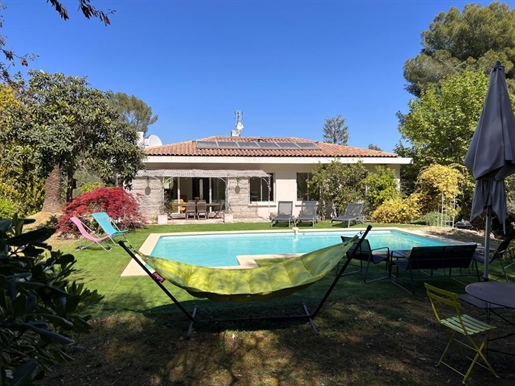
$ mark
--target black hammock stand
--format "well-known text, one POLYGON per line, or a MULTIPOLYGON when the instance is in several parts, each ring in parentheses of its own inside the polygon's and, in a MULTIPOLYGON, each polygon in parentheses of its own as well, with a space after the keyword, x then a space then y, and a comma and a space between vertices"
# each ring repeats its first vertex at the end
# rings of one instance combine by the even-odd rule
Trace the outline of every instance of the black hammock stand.
MULTIPOLYGON (((363 230, 359 239, 346 254, 346 259, 338 273, 317 307, 313 312, 309 311, 305 303, 302 304, 304 314, 282 315, 255 317, 222 319, 211 320, 211 322, 232 322, 254 320, 273 320, 277 321, 286 320, 304 320, 309 321, 314 332, 319 335, 319 332, 315 325, 314 320, 324 305, 337 283, 344 274, 347 267, 350 263, 353 257, 360 248, 361 244, 371 229, 372 225, 369 225, 364 232, 363 230)), ((190 313, 173 295, 162 283, 166 280, 159 273, 150 271, 144 263, 136 255, 132 246, 127 246, 125 241, 118 241, 119 244, 138 264, 152 279, 159 287, 179 308, 190 321, 186 336, 187 339, 190 339, 194 323, 196 322, 196 315, 198 310, 198 306, 194 305, 193 309, 190 313)))

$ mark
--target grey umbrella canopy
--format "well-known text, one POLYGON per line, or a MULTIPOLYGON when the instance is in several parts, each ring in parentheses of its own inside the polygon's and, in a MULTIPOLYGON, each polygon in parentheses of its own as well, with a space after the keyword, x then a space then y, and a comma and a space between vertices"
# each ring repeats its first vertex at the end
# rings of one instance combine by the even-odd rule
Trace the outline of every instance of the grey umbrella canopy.
MULTIPOLYGON (((504 67, 498 62, 491 70, 489 86, 481 115, 463 164, 472 172, 476 182, 472 207, 471 220, 478 216, 486 209, 487 211, 485 231, 485 253, 489 252, 492 211, 496 214, 499 220, 504 224, 507 217, 506 197, 504 179, 508 176, 515 173, 515 120, 507 88, 504 67)), ((484 274, 484 280, 488 280, 488 259, 485 259, 484 274)))

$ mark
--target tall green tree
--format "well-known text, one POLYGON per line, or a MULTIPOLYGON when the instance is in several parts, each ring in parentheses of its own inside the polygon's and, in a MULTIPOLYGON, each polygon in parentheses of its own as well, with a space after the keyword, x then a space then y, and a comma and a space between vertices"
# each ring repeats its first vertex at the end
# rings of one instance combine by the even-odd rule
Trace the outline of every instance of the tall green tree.
POLYGON ((354 164, 342 164, 339 159, 335 159, 329 164, 319 164, 317 165, 308 182, 309 189, 314 193, 319 194, 322 208, 331 208, 331 214, 338 215, 344 211, 348 204, 352 202, 363 201, 365 196, 366 186, 365 182, 368 172, 361 161, 354 164))
MULTIPOLYGON (((31 161, 33 158, 33 152, 31 148, 24 143, 19 143, 8 136, 3 136, 0 146, 0 217, 13 217, 15 214, 26 215, 35 213, 41 206, 43 199, 43 186, 44 180, 38 176, 31 161)), ((16 91, 8 85, 0 85, 0 132, 5 132, 10 130, 11 126, 9 122, 7 111, 14 110, 20 108, 20 104, 16 97, 16 91)))
POLYGON ((152 114, 152 108, 144 102, 133 95, 130 96, 124 93, 119 92, 111 95, 109 101, 111 105, 120 115, 120 119, 130 127, 135 129, 138 132, 148 133, 148 126, 153 124, 157 121, 158 116, 152 114))
POLYGON ((446 76, 440 83, 438 87, 428 89, 422 93, 421 98, 415 98, 409 101, 409 113, 404 115, 398 114, 400 123, 398 127, 403 139, 408 141, 413 147, 413 151, 416 155, 416 168, 417 174, 424 167, 434 164, 448 165, 453 163, 462 164, 481 113, 488 87, 488 79, 483 73, 467 69, 462 72, 446 76))
POLYGON ((325 123, 323 127, 323 136, 324 142, 342 145, 347 145, 349 139, 348 128, 345 124, 345 119, 340 115, 330 118, 325 118, 325 123))
POLYGON ((515 89, 515 11, 506 3, 494 2, 485 7, 480 4, 468 4, 464 6, 463 12, 453 6, 447 13, 442 12, 438 14, 428 29, 421 34, 423 47, 420 54, 406 61, 404 68, 404 77, 408 82, 406 89, 415 96, 421 96, 423 91, 438 83, 447 76, 462 71, 468 67, 488 74, 496 61, 500 60, 505 67, 508 85, 515 89))
POLYGON ((21 98, 23 109, 12 110, 11 121, 12 129, 2 134, 14 139, 19 143, 24 143, 34 149, 34 166, 38 171, 39 175, 49 179, 45 187, 45 201, 42 210, 52 212, 61 207, 60 196, 60 179, 61 173, 65 176, 67 184, 66 202, 72 199, 74 174, 80 168, 94 168, 105 182, 109 182, 116 178, 117 183, 130 184, 137 171, 142 168, 143 150, 136 145, 137 134, 135 129, 120 121, 118 113, 109 105, 110 94, 90 87, 85 78, 66 76, 60 73, 48 74, 42 71, 29 71, 30 77, 28 87, 24 90, 21 98))

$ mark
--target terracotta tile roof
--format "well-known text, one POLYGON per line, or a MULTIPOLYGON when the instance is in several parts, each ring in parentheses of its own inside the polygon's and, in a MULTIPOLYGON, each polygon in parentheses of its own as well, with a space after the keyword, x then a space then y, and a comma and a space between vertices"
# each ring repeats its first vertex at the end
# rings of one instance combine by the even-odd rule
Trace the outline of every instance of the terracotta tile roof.
POLYGON ((148 148, 144 151, 150 156, 200 156, 253 157, 338 157, 384 157, 391 158, 398 157, 397 154, 387 152, 347 146, 338 145, 300 138, 290 137, 242 137, 220 136, 214 136, 205 138, 148 148), (319 149, 292 149, 288 148, 284 149, 266 149, 260 148, 248 149, 236 148, 238 149, 221 148, 209 149, 197 147, 197 141, 245 142, 274 143, 314 143, 319 149))

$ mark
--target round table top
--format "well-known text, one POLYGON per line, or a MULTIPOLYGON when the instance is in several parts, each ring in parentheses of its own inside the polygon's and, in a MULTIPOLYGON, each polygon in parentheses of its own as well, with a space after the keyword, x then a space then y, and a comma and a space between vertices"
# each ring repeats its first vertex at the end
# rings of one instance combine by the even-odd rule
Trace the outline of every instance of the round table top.
POLYGON ((483 301, 505 307, 511 308, 515 308, 515 283, 508 283, 502 282, 488 281, 486 282, 481 282, 469 284, 465 287, 465 291, 469 294, 483 301))

